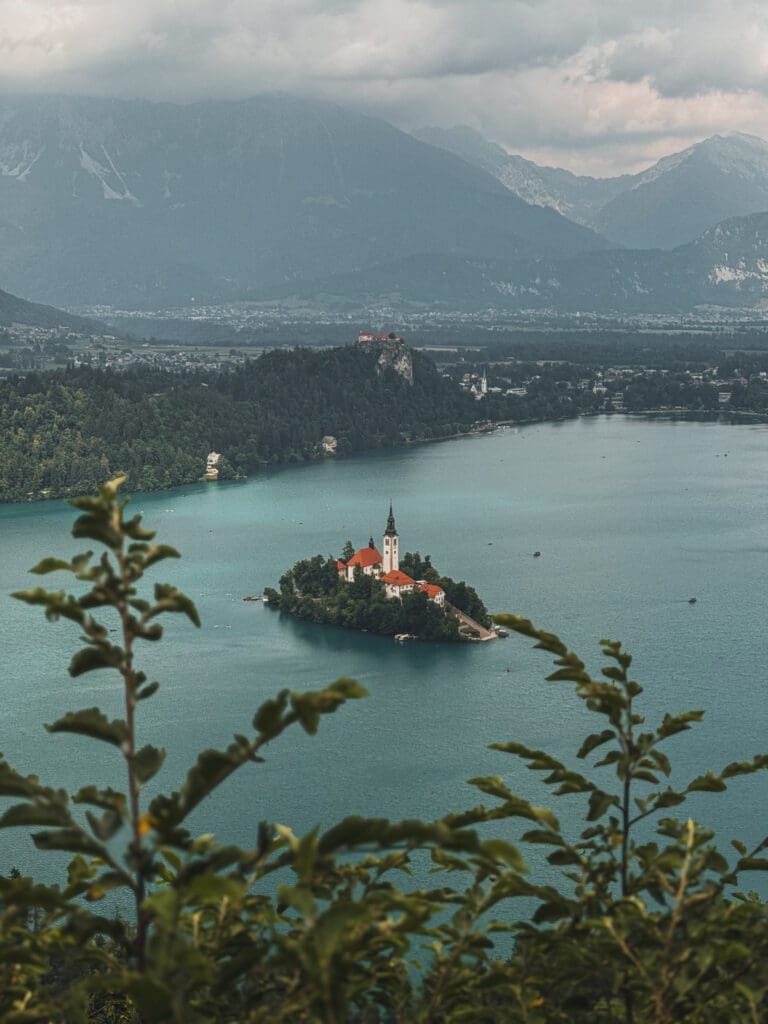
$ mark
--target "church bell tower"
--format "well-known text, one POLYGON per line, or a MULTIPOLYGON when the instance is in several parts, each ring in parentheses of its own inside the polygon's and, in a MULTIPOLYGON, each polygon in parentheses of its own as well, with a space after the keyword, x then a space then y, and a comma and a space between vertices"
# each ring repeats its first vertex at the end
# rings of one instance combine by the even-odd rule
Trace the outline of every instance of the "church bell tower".
POLYGON ((399 538, 395 527, 395 523, 391 503, 388 517, 386 529, 383 536, 383 571, 385 574, 391 571, 397 571, 399 568, 399 538))

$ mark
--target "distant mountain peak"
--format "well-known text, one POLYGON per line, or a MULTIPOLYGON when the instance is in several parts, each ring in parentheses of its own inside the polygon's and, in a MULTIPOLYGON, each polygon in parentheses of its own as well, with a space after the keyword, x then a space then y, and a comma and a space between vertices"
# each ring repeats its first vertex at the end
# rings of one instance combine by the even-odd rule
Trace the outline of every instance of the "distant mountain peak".
POLYGON ((664 157, 637 174, 602 179, 577 175, 559 168, 541 166, 485 140, 471 128, 464 127, 449 129, 425 129, 419 135, 435 145, 440 145, 481 166, 527 202, 551 207, 574 221, 592 228, 621 245, 636 248, 672 248, 696 238, 708 228, 730 216, 742 216, 768 209, 768 142, 755 135, 739 131, 714 135, 664 157))
POLYGON ((376 261, 425 251, 511 259, 607 247, 606 240, 547 209, 536 209, 514 195, 485 169, 418 141, 387 122, 323 101, 273 93, 235 101, 221 100, 182 104, 76 97, 5 97, 0 100, 0 278, 16 291, 66 306, 99 304, 149 309, 188 303, 192 295, 200 303, 244 299, 254 291, 276 283, 363 268, 376 261))

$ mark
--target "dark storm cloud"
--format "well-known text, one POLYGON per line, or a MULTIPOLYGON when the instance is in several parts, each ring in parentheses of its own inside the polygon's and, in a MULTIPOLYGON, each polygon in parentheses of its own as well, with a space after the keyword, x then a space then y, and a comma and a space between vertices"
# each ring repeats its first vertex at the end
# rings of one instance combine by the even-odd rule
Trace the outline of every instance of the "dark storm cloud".
POLYGON ((274 89, 301 92, 356 105, 406 125, 469 122, 508 147, 542 159, 600 172, 635 166, 702 135, 733 128, 765 133, 768 108, 768 17, 759 4, 738 0, 725 4, 652 0, 641 4, 601 0, 242 0, 7 0, 0 0, 0 85, 9 90, 88 92, 181 100, 215 96, 241 96, 274 89))

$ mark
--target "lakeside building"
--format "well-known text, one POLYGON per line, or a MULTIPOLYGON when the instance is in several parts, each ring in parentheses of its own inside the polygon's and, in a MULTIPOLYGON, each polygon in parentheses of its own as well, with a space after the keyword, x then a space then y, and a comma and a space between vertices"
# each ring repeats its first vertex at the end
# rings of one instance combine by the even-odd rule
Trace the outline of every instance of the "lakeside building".
POLYGON ((212 451, 208 455, 206 461, 206 471, 203 478, 210 481, 219 479, 219 465, 222 454, 212 451))
POLYGON ((393 332, 385 333, 375 333, 367 330, 363 330, 358 333, 357 344, 378 343, 403 343, 405 338, 393 332))
POLYGON ((379 551, 371 537, 367 546, 356 551, 348 561, 337 560, 337 569, 339 576, 347 582, 353 582, 357 571, 380 580, 384 584, 386 596, 391 599, 401 599, 404 593, 416 591, 425 593, 430 601, 443 607, 445 601, 445 593, 441 587, 423 580, 415 580, 399 569, 399 536, 397 532, 391 503, 388 518, 382 541, 383 554, 379 551))

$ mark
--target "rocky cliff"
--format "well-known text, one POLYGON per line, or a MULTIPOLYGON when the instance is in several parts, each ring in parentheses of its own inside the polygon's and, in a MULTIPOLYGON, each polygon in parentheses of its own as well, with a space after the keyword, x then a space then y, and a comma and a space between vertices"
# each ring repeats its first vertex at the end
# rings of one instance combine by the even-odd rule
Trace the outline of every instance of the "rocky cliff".
POLYGON ((388 340, 358 341, 358 347, 376 354, 376 371, 379 376, 386 370, 390 369, 409 384, 413 386, 413 361, 411 352, 401 338, 388 340))

